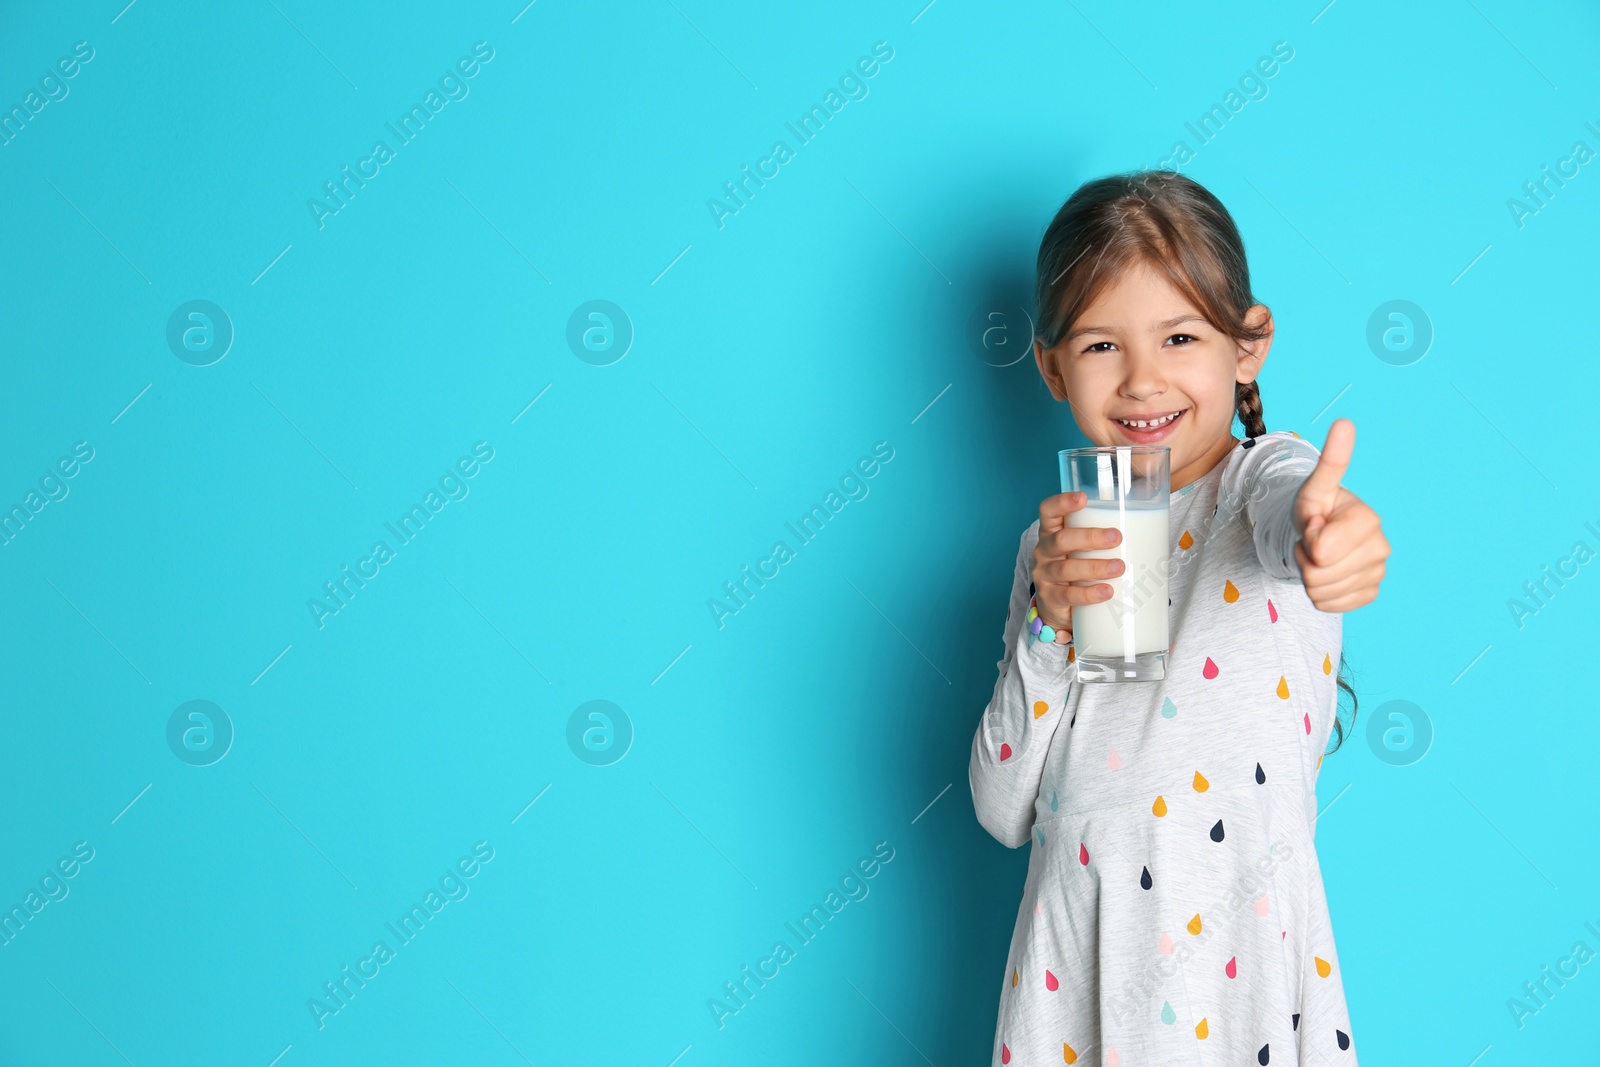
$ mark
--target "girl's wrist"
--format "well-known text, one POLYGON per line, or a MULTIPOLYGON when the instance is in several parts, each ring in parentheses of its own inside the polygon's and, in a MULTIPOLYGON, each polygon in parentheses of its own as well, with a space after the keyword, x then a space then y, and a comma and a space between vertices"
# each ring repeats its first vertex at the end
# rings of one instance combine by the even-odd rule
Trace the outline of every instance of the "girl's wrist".
POLYGON ((1047 622, 1039 612, 1036 594, 1030 597, 1030 603, 1025 625, 1029 633, 1038 641, 1043 643, 1070 644, 1072 639, 1070 623, 1062 626, 1054 626, 1047 622))

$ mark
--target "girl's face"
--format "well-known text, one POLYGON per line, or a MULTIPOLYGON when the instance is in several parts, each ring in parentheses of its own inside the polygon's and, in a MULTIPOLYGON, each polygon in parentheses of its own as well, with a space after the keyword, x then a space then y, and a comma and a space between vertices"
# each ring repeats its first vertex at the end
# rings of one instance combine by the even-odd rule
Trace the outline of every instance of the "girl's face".
POLYGON ((1235 384, 1254 381, 1271 347, 1271 314, 1263 304, 1250 307, 1245 319, 1253 326, 1265 325, 1269 336, 1257 343, 1241 343, 1216 328, 1163 276, 1140 261, 1105 287, 1056 346, 1046 350, 1037 340, 1034 347, 1040 371, 1056 399, 1069 402, 1080 430, 1096 445, 1159 444, 1171 448, 1171 488, 1174 492, 1206 474, 1237 442, 1230 432, 1235 412, 1235 384), (1127 425, 1124 419, 1153 423, 1144 429, 1127 425))

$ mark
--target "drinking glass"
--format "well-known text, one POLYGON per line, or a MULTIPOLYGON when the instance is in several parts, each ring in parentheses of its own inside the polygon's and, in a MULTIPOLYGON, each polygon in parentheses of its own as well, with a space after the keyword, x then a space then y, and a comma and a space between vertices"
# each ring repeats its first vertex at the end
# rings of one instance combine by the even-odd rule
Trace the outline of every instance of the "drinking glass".
POLYGON ((1110 584, 1114 594, 1105 601, 1073 607, 1071 626, 1080 682, 1128 682, 1163 680, 1168 649, 1170 549, 1169 533, 1170 447, 1147 445, 1118 445, 1065 449, 1059 453, 1063 492, 1085 492, 1087 506, 1067 514, 1068 527, 1108 527, 1121 531, 1121 541, 1113 547, 1070 553, 1073 558, 1120 558, 1125 563, 1122 575, 1073 583, 1082 586, 1110 584))

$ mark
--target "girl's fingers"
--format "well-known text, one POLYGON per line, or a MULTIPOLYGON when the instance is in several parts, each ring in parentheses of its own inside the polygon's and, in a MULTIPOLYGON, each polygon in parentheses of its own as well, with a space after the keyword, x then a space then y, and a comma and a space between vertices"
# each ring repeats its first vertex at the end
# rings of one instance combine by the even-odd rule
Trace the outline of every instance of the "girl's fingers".
POLYGON ((1041 534, 1054 531, 1064 526, 1067 514, 1083 507, 1086 501, 1086 495, 1081 492, 1067 492, 1045 498, 1040 505, 1040 526, 1041 534))
POLYGON ((1324 566, 1337 562, 1348 556, 1360 555, 1364 557, 1375 551, 1381 539, 1380 529, 1381 521, 1376 512, 1349 493, 1350 502, 1339 507, 1315 535, 1315 554, 1324 566))
POLYGON ((1376 590, 1381 582, 1385 572, 1385 564, 1380 561, 1370 566, 1334 582, 1306 586, 1307 592, 1314 600, 1334 599, 1363 590, 1376 590))
POLYGON ((1035 550, 1037 559, 1044 560, 1064 558, 1071 553, 1113 548, 1120 543, 1121 535, 1115 528, 1099 527, 1069 527, 1041 536, 1035 550))
POLYGON ((1350 595, 1317 605, 1318 610, 1329 613, 1344 612, 1352 611, 1376 600, 1377 591, 1375 588, 1364 592, 1350 595))
POLYGON ((1386 565, 1382 559, 1377 561, 1352 573, 1339 576, 1333 580, 1307 581, 1305 588, 1308 596, 1321 608, 1323 603, 1368 590, 1374 597, 1386 571, 1386 565))
MULTIPOLYGON (((1318 545, 1318 554, 1326 561, 1320 566, 1312 559, 1304 541, 1295 542, 1295 552, 1306 586, 1322 585, 1342 580, 1352 574, 1366 570, 1376 563, 1381 563, 1389 554, 1388 545, 1379 532, 1377 536, 1363 536, 1346 555, 1330 557, 1327 552, 1328 542, 1318 545)), ((1324 530, 1333 529, 1332 524, 1324 530)), ((1342 531, 1338 536, 1345 537, 1342 531)))
POLYGON ((1051 559, 1035 566, 1035 583, 1042 579, 1047 582, 1061 584, 1117 577, 1124 572, 1125 564, 1120 559, 1075 558, 1051 559))

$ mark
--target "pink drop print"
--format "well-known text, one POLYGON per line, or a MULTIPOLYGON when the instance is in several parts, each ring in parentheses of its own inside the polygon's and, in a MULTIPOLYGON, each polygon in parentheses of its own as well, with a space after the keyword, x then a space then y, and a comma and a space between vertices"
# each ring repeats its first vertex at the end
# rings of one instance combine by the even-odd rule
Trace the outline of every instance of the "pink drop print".
POLYGON ((1208 680, 1215 679, 1219 673, 1219 668, 1208 655, 1203 668, 1203 676, 1208 680))
POLYGON ((999 755, 1000 761, 1003 762, 1011 757, 1012 751, 1008 743, 1002 743, 999 755))
POLYGON ((1108 769, 1115 770, 1120 769, 1122 765, 1122 761, 1117 751, 1113 748, 1110 753, 1107 762, 1108 769))
POLYGON ((1269 610, 1269 616, 1270 622, 1275 623, 1278 619, 1278 614, 1269 597, 1267 603, 1269 610))
POLYGON ((1052 992, 1059 990, 1059 981, 1050 970, 1046 969, 1045 974, 1045 985, 1048 990, 1052 992))
POLYGON ((1003 1042, 1002 1047, 1001 1064, 1009 1064, 1011 1056, 1008 1046, 1003 1042))
POLYGON ((1225 974, 1229 979, 1233 979, 1237 977, 1237 966, 1236 957, 1231 957, 1225 967, 1225 974))
POLYGON ((1309 717, 1309 713, 1306 713, 1304 717, 1304 728, 1307 735, 1311 734, 1311 723, 1309 717))
POLYGON ((1163 932, 1159 944, 1159 951, 1164 955, 1171 955, 1174 950, 1174 944, 1168 933, 1163 932))
POLYGON ((1081 865, 1087 866, 1090 860, 1086 847, 1083 843, 1080 843, 1079 861, 1081 865))
POLYGON ((1269 895, 1265 894, 1255 902, 1255 910, 1257 914, 1264 917, 1268 915, 1270 911, 1269 895))
POLYGON ((1121 1067, 1120 1055, 1114 1047, 1108 1047, 1105 1060, 1106 1067, 1121 1067))

